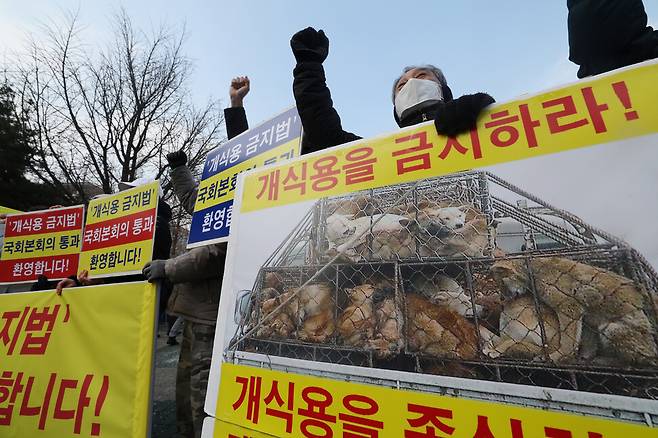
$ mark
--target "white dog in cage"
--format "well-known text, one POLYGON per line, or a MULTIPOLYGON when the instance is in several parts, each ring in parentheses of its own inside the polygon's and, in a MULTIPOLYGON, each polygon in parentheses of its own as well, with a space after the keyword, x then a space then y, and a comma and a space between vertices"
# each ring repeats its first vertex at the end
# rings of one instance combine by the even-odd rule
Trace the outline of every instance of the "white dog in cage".
POLYGON ((355 217, 351 214, 335 213, 327 217, 325 234, 329 244, 328 255, 342 254, 353 262, 365 260, 387 260, 413 257, 417 255, 424 257, 451 257, 455 256, 482 257, 489 242, 487 221, 474 206, 466 204, 455 206, 423 202, 418 204, 407 204, 392 208, 391 213, 355 217))
POLYGON ((329 216, 326 221, 326 235, 329 242, 329 248, 328 253, 341 253, 353 261, 358 261, 368 258, 385 260, 395 258, 395 256, 408 257, 411 253, 413 239, 408 230, 410 219, 404 216, 392 214, 376 214, 372 216, 365 216, 354 218, 350 215, 345 215, 336 213, 329 216), (368 255, 368 243, 369 237, 371 242, 370 248, 372 253, 368 255))
POLYGON ((475 303, 475 313, 473 310, 473 304, 469 295, 456 280, 446 275, 436 275, 432 278, 428 278, 423 273, 419 272, 412 276, 410 283, 412 290, 417 293, 428 298, 434 304, 446 306, 463 316, 467 317, 480 316, 483 310, 481 305, 475 303))
POLYGON ((419 252, 422 257, 451 257, 455 256, 482 257, 489 242, 487 222, 482 214, 477 214, 471 219, 467 221, 467 212, 475 209, 471 206, 464 205, 459 207, 433 207, 420 210, 411 229, 421 242, 419 252))

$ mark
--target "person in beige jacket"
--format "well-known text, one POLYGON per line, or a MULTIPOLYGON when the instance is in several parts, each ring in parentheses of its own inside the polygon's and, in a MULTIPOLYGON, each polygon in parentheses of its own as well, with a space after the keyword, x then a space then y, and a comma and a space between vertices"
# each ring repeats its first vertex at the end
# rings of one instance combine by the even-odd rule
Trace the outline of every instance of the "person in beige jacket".
MULTIPOLYGON (((143 273, 150 282, 167 278, 175 287, 168 303, 168 313, 184 318, 183 336, 177 370, 176 393, 177 427, 179 436, 199 438, 201 434, 202 423, 205 416, 204 405, 212 354, 213 343, 225 261, 227 245, 223 243, 194 248, 174 258, 167 260, 155 260, 145 265, 143 273)), ((167 155, 174 192, 184 208, 191 214, 196 200, 198 184, 187 164, 187 156, 182 150, 167 155)), ((243 104, 243 99, 249 91, 250 83, 248 77, 239 77, 232 80, 230 88, 231 107, 224 110, 228 137, 231 138, 247 130, 248 126, 243 104)))

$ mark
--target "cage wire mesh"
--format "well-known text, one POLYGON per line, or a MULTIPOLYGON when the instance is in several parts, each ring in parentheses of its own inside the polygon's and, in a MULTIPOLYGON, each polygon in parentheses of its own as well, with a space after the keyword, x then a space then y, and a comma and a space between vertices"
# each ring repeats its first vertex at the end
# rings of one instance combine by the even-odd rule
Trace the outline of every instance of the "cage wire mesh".
POLYGON ((651 265, 631 246, 487 172, 473 171, 319 200, 260 269, 231 349, 318 361, 658 399, 656 312, 658 279, 651 265))

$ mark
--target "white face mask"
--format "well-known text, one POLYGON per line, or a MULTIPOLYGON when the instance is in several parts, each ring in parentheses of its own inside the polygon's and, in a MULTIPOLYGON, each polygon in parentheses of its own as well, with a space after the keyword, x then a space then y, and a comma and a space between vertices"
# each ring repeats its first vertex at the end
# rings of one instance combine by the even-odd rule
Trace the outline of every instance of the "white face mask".
POLYGON ((396 96, 394 103, 397 116, 402 119, 406 111, 415 109, 422 104, 427 104, 443 100, 443 97, 440 85, 436 82, 430 80, 413 78, 408 80, 396 96))

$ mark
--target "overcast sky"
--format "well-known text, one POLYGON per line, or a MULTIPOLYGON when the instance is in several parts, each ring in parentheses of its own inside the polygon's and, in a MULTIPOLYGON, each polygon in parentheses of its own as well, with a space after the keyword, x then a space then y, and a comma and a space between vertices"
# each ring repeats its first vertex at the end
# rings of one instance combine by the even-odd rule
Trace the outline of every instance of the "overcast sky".
MULTIPOLYGON (((250 122, 254 124, 293 104, 291 88, 294 60, 289 47, 289 39, 294 32, 309 25, 325 30, 330 39, 330 55, 325 65, 329 84, 346 129, 367 137, 396 129, 392 114, 390 91, 392 82, 405 64, 434 63, 443 69, 455 95, 486 90, 499 101, 575 79, 576 67, 567 61, 566 1, 529 2, 525 0, 509 0, 502 2, 471 0, 456 2, 345 1, 271 1, 267 0, 187 2, 173 1, 106 1, 82 2, 78 0, 0 0, 0 56, 9 55, 21 47, 27 33, 38 32, 40 23, 63 18, 63 12, 79 10, 81 23, 85 25, 83 36, 87 44, 98 44, 108 37, 110 17, 123 5, 137 27, 149 31, 164 23, 173 26, 185 26, 188 37, 185 51, 195 62, 195 72, 191 86, 194 97, 201 102, 212 96, 226 100, 228 84, 233 76, 247 74, 252 80, 252 91, 246 102, 250 122)), ((658 17, 658 0, 644 0, 649 14, 658 17)))

